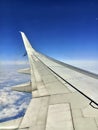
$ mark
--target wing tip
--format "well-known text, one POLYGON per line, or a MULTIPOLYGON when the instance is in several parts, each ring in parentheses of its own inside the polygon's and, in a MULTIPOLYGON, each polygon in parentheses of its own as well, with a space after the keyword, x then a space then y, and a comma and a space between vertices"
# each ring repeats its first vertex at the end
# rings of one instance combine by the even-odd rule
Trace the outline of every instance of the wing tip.
POLYGON ((25 33, 21 31, 18 32, 22 34, 21 35, 25 33))

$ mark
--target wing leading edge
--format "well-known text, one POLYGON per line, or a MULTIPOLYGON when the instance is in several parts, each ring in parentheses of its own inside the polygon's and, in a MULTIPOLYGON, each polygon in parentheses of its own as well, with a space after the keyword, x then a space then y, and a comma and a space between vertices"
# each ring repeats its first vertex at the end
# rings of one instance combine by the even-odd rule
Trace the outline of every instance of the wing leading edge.
POLYGON ((98 90, 97 86, 98 82, 97 76, 93 74, 81 70, 77 68, 63 63, 53 59, 49 57, 39 53, 34 49, 31 46, 27 38, 23 32, 21 32, 22 37, 27 53, 30 65, 30 67, 29 72, 28 71, 28 69, 21 71, 21 72, 25 73, 26 70, 26 73, 31 73, 31 81, 25 84, 15 86, 14 90, 19 91, 29 92, 32 93, 33 98, 30 103, 24 116, 18 124, 17 127, 13 126, 13 129, 17 129, 22 130, 20 129, 29 130, 66 130, 64 129, 71 130, 91 130, 89 129, 97 130, 98 126, 97 124, 98 122, 98 113, 97 109, 92 108, 89 104, 90 102, 94 104, 94 105, 98 105, 98 96, 97 94, 98 90))

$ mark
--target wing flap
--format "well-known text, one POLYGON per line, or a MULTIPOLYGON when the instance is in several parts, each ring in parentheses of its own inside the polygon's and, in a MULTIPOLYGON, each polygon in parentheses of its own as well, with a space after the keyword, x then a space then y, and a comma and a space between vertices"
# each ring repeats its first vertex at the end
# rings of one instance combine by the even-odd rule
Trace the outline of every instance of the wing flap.
POLYGON ((47 116, 48 107, 49 97, 44 97, 40 98, 36 98, 32 99, 29 105, 25 115, 23 119, 19 128, 22 129, 27 128, 31 128, 31 130, 34 129, 36 129, 37 126, 41 127, 40 128, 40 130, 43 130, 45 129, 46 123, 45 123, 47 116), (42 129, 41 128, 42 126, 42 129))
POLYGON ((60 103, 62 104, 58 104, 50 105, 48 111, 47 121, 46 126, 46 130, 73 130, 73 126, 71 114, 70 109, 70 105, 67 103, 60 103))

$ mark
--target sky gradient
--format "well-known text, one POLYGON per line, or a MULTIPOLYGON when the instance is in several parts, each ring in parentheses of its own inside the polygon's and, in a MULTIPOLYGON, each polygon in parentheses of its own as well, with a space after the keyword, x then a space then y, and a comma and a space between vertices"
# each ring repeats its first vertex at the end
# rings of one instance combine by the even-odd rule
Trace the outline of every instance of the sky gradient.
POLYGON ((37 1, 29 0, 0 0, 0 61, 12 61, 23 60, 27 59, 21 56, 25 53, 25 51, 24 46, 19 31, 21 31, 25 32, 33 47, 37 50, 45 54, 58 59, 69 60, 98 60, 98 1, 96 0, 64 0, 66 1, 58 0, 57 1, 51 0, 44 0, 46 1, 40 0, 35 0, 37 1))

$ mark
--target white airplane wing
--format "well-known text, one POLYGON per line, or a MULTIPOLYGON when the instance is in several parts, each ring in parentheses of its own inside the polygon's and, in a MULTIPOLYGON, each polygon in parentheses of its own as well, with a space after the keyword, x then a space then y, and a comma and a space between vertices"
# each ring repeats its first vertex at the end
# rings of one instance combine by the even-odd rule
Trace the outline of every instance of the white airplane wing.
POLYGON ((21 33, 23 40, 27 53, 30 65, 30 69, 21 70, 20 72, 29 74, 30 72, 31 76, 31 81, 25 84, 22 84, 14 87, 13 89, 17 91, 21 91, 28 92, 32 93, 32 98, 30 103, 24 116, 20 119, 15 120, 3 123, 0 124, 0 129, 7 129, 30 130, 98 130, 98 75, 86 71, 72 66, 56 60, 47 56, 44 55, 34 50, 31 46, 28 40, 23 32, 21 32, 21 33))

